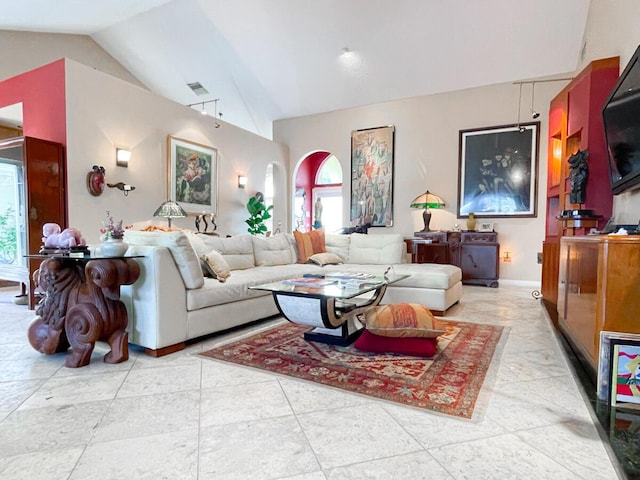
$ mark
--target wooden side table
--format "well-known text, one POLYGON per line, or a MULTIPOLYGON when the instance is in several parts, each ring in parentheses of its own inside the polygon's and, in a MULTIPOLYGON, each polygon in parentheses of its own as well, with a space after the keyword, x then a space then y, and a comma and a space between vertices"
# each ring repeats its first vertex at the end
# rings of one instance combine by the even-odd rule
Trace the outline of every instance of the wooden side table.
POLYGON ((33 348, 45 354, 52 354, 67 351, 71 346, 71 355, 66 358, 65 366, 72 368, 82 367, 89 364, 96 341, 101 340, 109 344, 111 351, 104 356, 105 363, 119 363, 128 360, 128 334, 126 330, 128 319, 126 307, 120 300, 120 286, 133 284, 139 278, 140 268, 134 257, 71 257, 63 255, 28 255, 30 259, 44 259, 34 276, 35 285, 46 294, 36 307, 36 317, 29 326, 28 337, 33 348))
POLYGON ((405 238, 408 253, 412 254, 412 263, 430 263, 451 264, 460 267, 463 275, 462 284, 481 285, 497 288, 499 275, 499 244, 496 232, 459 231, 437 231, 435 232, 416 232, 414 238, 405 238))

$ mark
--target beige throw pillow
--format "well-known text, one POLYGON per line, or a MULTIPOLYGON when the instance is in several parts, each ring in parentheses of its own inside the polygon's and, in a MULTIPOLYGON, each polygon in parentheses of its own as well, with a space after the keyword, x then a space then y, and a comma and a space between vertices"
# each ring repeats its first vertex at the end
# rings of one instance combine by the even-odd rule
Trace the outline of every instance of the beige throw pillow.
POLYGON ((202 264, 205 269, 207 274, 213 278, 217 278, 219 282, 224 283, 231 274, 229 265, 218 251, 213 250, 201 256, 203 262, 202 264))
POLYGON ((314 263, 320 266, 328 265, 332 265, 343 264, 343 260, 339 255, 328 252, 323 253, 318 253, 311 255, 308 259, 308 263, 314 263))

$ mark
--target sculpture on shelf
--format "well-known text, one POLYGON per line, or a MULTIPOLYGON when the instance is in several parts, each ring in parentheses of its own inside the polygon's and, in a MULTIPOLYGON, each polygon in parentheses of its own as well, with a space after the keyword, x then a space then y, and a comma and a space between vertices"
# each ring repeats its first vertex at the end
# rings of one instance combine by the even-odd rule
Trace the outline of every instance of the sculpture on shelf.
POLYGON ((314 208, 314 220, 313 227, 314 229, 318 229, 322 228, 322 217, 323 207, 320 196, 318 197, 315 203, 314 208))
POLYGON ((81 246, 86 246, 86 241, 79 230, 72 228, 67 228, 61 231, 61 227, 55 223, 45 223, 42 230, 43 234, 42 240, 45 247, 52 248, 65 248, 81 246))
POLYGON ((588 168, 587 159, 589 155, 588 150, 578 151, 569 158, 568 161, 570 169, 570 202, 573 204, 581 204, 585 203, 586 189, 586 185, 588 177, 588 168))
POLYGON ((195 224, 197 232, 199 233, 202 231, 200 230, 202 223, 204 227, 202 233, 209 233, 207 231, 210 224, 206 221, 208 216, 212 227, 212 232, 215 232, 217 229, 217 225, 215 222, 215 218, 214 214, 208 214, 204 213, 200 215, 196 215, 195 220, 195 224))

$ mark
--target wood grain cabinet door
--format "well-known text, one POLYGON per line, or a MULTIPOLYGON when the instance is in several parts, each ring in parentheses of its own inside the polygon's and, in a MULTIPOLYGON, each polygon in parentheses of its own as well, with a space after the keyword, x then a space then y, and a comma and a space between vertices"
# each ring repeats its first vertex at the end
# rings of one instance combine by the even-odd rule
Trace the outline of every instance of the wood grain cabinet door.
POLYGON ((460 257, 461 267, 463 274, 463 283, 467 284, 484 285, 494 287, 498 287, 498 266, 499 244, 495 243, 460 243, 460 257))

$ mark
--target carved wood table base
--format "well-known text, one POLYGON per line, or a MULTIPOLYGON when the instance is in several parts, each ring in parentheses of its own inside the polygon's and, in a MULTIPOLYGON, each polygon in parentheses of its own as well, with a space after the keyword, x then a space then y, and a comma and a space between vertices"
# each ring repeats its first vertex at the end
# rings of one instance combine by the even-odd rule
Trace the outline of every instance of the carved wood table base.
POLYGON ((35 284, 46 293, 36 308, 36 317, 32 322, 28 331, 29 343, 37 350, 45 354, 52 354, 66 351, 71 346, 71 354, 66 358, 65 366, 72 368, 82 367, 89 364, 96 341, 105 341, 112 350, 104 356, 104 361, 108 363, 118 363, 128 360, 128 334, 126 330, 128 322, 126 307, 120 300, 120 286, 133 284, 139 277, 140 271, 138 263, 130 258, 96 259, 86 258, 52 257, 44 260, 34 275, 35 284))

